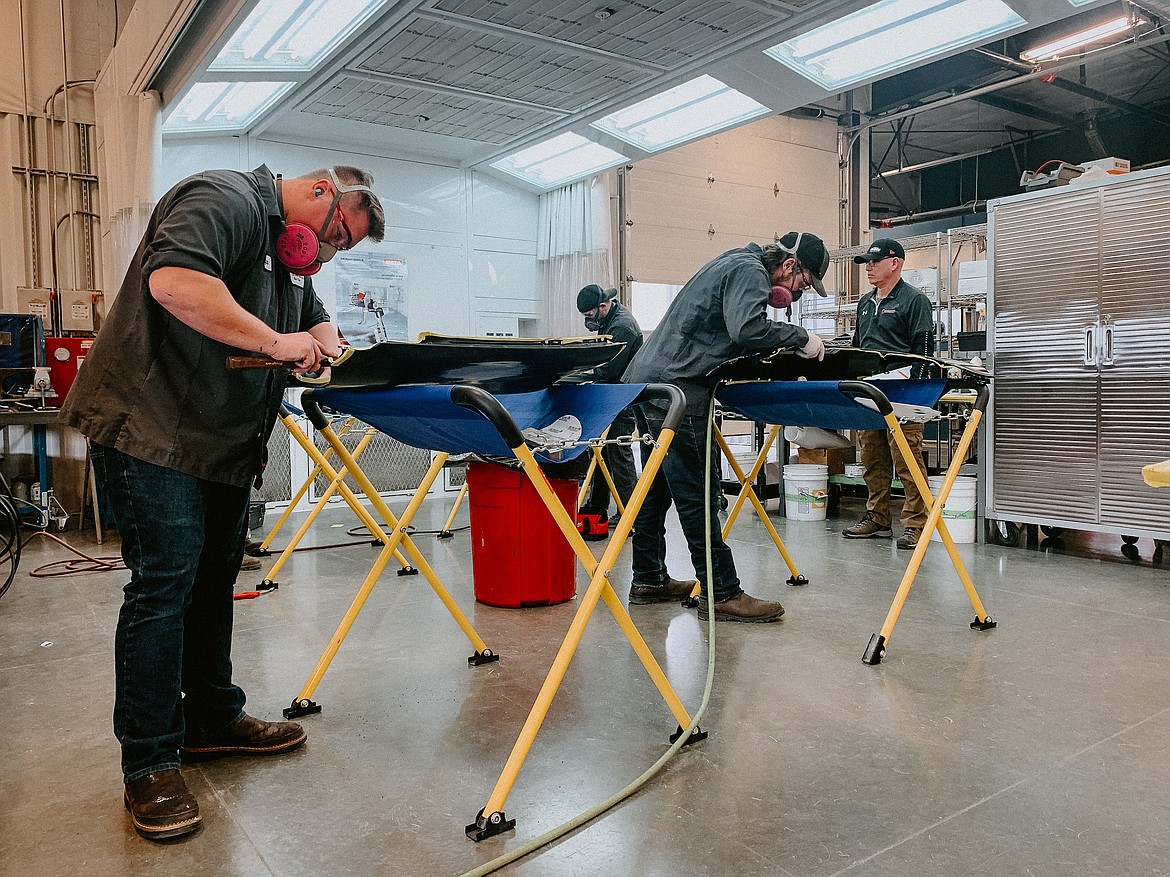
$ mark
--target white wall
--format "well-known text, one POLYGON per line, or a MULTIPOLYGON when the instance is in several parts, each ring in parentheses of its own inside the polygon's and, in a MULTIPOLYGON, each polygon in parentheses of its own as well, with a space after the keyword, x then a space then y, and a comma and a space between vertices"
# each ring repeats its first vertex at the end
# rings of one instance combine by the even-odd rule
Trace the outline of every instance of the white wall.
MULTIPOLYGON (((537 197, 492 178, 436 162, 398 159, 256 139, 223 137, 193 140, 172 138, 164 141, 162 175, 159 194, 184 177, 209 168, 251 169, 264 162, 273 171, 290 177, 332 164, 353 164, 374 174, 375 188, 386 211, 386 237, 381 244, 364 243, 359 247, 406 259, 409 333, 412 337, 421 331, 476 336, 501 315, 526 319, 538 318, 541 308, 535 273, 537 197)), ((326 306, 335 314, 333 269, 327 264, 313 282, 326 306)))

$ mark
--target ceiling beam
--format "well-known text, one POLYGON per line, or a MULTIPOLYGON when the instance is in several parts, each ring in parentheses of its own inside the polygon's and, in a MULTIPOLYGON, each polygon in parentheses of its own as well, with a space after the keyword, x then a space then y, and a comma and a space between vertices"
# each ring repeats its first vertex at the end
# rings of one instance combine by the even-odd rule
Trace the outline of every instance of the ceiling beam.
POLYGON ((1082 119, 1042 108, 1033 103, 1021 101, 998 94, 986 94, 971 98, 977 103, 992 107, 1026 118, 1042 121, 1060 128, 1073 129, 1080 127, 1083 123, 1082 119))
MULTIPOLYGON (((942 99, 887 115, 874 117, 856 126, 850 126, 849 131, 857 132, 906 117, 913 116, 966 100, 1005 89, 1031 80, 1050 76, 1056 71, 1080 65, 1082 60, 1078 58, 1040 66, 1031 72, 1004 81, 958 93, 942 99)), ((1099 60, 1133 49, 1170 43, 1170 33, 1162 33, 1155 37, 1148 38, 1136 44, 1128 43, 1101 50, 1094 56, 1099 60)))
MULTIPOLYGON (((1170 126, 1170 118, 1156 111, 1080 83, 1055 75, 1049 84, 1090 100, 1110 106, 1123 112, 1149 119, 1165 126, 1170 126)), ((977 48, 972 51, 1007 69, 1027 72, 1033 69, 1032 65, 983 48, 977 48)), ((1160 57, 1164 64, 1170 63, 1170 58, 1160 57)))

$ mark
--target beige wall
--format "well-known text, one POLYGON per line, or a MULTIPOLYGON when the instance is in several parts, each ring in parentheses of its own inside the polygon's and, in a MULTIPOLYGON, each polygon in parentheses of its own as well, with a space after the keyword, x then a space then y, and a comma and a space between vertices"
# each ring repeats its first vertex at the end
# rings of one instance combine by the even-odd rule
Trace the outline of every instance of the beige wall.
POLYGON ((701 266, 724 251, 754 241, 763 245, 791 230, 810 230, 823 238, 830 249, 839 246, 837 127, 832 119, 808 120, 775 116, 639 161, 628 176, 627 212, 633 223, 628 232, 627 270, 636 282, 683 284, 701 266))

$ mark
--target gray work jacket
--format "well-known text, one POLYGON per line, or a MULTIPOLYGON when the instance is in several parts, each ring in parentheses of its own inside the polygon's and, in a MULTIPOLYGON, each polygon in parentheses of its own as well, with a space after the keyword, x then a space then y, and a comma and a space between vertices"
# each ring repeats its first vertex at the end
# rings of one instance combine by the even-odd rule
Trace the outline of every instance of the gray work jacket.
POLYGON ((753 351, 765 352, 781 348, 802 348, 808 341, 808 332, 801 327, 769 320, 767 310, 772 284, 762 261, 762 248, 754 242, 742 247, 728 251, 704 265, 678 293, 660 323, 627 368, 624 379, 628 383, 662 382, 675 384, 685 393, 689 413, 705 413, 716 381, 708 376, 716 367, 753 351))

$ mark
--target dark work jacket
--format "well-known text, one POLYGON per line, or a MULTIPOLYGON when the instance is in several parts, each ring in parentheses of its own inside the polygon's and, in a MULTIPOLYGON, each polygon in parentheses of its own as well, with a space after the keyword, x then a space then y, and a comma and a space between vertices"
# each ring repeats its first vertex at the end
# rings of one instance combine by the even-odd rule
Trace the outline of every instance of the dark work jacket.
POLYGON ((704 265, 676 295, 662 320, 630 364, 623 379, 628 383, 673 383, 685 393, 689 413, 705 414, 716 381, 708 376, 711 371, 733 359, 754 351, 762 352, 785 348, 801 348, 808 343, 808 332, 801 327, 769 320, 767 312, 772 283, 762 261, 762 249, 754 243, 728 251, 704 265))
POLYGON ((631 312, 617 301, 612 301, 606 320, 598 331, 598 335, 608 335, 616 342, 624 343, 625 347, 613 360, 594 369, 595 380, 601 383, 620 383, 629 363, 641 347, 644 340, 642 332, 631 312))
POLYGON ((238 303, 280 334, 306 330, 329 319, 308 278, 294 278, 279 264, 274 244, 284 224, 271 172, 264 165, 252 172, 211 170, 182 180, 159 201, 106 320, 62 407, 61 420, 95 441, 141 460, 211 481, 246 486, 260 470, 263 451, 286 383, 285 372, 226 369, 227 355, 253 353, 212 340, 178 320, 152 298, 148 284, 151 271, 167 266, 191 269, 222 280, 238 303))

